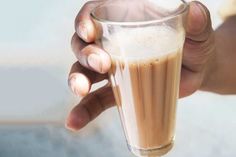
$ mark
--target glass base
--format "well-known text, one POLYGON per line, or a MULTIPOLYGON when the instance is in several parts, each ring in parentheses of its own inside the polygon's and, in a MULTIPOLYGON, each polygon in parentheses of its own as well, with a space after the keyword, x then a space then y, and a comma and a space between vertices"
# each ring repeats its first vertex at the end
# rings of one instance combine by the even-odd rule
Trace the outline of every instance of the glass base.
POLYGON ((132 146, 128 144, 128 147, 129 149, 135 156, 140 157, 159 157, 164 155, 170 151, 173 146, 174 142, 173 141, 169 144, 161 147, 156 148, 146 149, 140 149, 133 147, 132 146))

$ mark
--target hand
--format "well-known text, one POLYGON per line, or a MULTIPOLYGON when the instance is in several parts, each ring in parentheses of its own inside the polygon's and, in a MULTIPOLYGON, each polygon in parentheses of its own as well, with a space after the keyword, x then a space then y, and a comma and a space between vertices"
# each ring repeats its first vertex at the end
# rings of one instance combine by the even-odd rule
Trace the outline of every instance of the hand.
MULTIPOLYGON (((114 105, 115 101, 111 87, 109 84, 91 93, 89 93, 92 84, 96 83, 108 78, 107 73, 111 65, 110 57, 105 51, 93 43, 96 35, 96 30, 90 18, 90 11, 102 2, 100 1, 96 1, 92 2, 89 2, 85 4, 77 16, 75 22, 75 28, 76 32, 73 36, 72 41, 72 48, 78 60, 72 67, 69 77, 69 86, 76 95, 83 96, 82 101, 72 110, 67 119, 66 124, 69 129, 78 130, 82 128, 106 109, 114 105)), ((204 82, 207 80, 206 74, 210 68, 215 55, 215 51, 214 32, 211 25, 210 14, 206 7, 199 2, 191 2, 187 21, 187 27, 186 29, 187 33, 183 53, 183 61, 181 74, 180 93, 180 97, 184 97, 190 95, 204 86, 204 82)))

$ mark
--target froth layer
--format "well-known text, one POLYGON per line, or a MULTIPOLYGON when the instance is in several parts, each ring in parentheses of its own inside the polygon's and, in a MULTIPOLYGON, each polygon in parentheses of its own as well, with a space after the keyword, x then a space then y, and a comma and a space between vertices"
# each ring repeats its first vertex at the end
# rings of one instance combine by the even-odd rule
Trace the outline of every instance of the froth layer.
POLYGON ((170 27, 166 26, 150 26, 152 27, 138 28, 123 28, 119 30, 115 30, 115 32, 107 38, 103 40, 102 44, 104 49, 113 57, 123 59, 135 60, 140 59, 146 59, 155 57, 159 57, 171 53, 176 52, 182 47, 184 39, 184 31, 176 31, 170 27))

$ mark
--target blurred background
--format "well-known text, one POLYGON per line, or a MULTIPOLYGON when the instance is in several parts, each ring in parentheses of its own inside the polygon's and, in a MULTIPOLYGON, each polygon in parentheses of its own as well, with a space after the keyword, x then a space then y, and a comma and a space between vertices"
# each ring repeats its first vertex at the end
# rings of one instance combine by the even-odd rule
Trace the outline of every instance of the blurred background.
MULTIPOLYGON (((133 155, 128 151, 116 108, 113 108, 108 110, 84 129, 76 133, 72 133, 64 128, 64 121, 71 108, 79 102, 79 98, 72 95, 67 86, 67 76, 71 65, 76 61, 70 48, 70 39, 74 31, 74 19, 80 8, 87 1, 83 0, 43 0, 39 1, 25 0, 0 0, 0 157, 55 157, 111 157, 133 157, 133 155)), ((197 93, 187 98, 180 100, 178 106, 176 140, 175 147, 166 157, 231 157, 236 156, 236 136, 235 132, 236 128, 236 96, 222 96, 214 94, 201 92, 197 93)), ((211 12, 214 28, 216 28, 222 22, 219 15, 219 10, 223 8, 225 1, 203 0, 202 2, 207 5, 211 12)))

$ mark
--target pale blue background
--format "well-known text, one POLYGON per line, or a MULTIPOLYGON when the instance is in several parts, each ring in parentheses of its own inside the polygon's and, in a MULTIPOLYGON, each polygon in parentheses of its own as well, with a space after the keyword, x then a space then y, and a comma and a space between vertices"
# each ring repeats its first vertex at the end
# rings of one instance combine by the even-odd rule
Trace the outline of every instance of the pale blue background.
MULTIPOLYGON (((70 48, 70 39, 73 32, 73 26, 74 18, 84 1, 76 0, 43 0, 39 1, 33 0, 0 0, 0 157, 94 157, 132 157, 132 154, 128 152, 117 112, 115 108, 108 110, 84 129, 77 133, 72 133, 64 129, 63 124, 66 116, 71 108, 78 102, 79 98, 74 97, 67 88, 67 74, 71 65, 75 60, 70 48)), ((197 93, 186 99, 180 100, 178 107, 177 121, 176 142, 174 149, 166 156, 170 157, 232 157, 236 156, 236 137, 235 133, 236 127, 236 96, 222 96, 206 93, 197 93)), ((211 10, 214 26, 215 27, 221 22, 216 13, 222 1, 206 0, 204 2, 211 10)))

